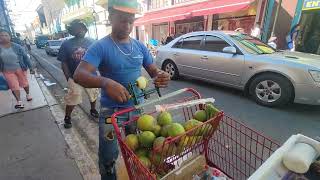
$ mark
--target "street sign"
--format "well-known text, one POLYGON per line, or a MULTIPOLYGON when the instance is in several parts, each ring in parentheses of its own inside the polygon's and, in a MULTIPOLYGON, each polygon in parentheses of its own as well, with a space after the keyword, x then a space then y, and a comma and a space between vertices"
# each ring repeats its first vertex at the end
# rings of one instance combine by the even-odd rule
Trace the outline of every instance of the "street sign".
POLYGON ((303 10, 312 10, 319 9, 320 11, 320 0, 305 0, 304 3, 302 11, 303 10))

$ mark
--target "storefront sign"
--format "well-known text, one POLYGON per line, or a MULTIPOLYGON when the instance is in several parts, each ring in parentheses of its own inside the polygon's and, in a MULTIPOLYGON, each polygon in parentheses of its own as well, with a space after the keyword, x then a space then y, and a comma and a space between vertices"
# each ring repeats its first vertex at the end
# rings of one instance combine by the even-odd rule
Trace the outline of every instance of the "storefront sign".
POLYGON ((320 0, 306 0, 304 1, 303 10, 310 10, 319 9, 320 11, 320 0))

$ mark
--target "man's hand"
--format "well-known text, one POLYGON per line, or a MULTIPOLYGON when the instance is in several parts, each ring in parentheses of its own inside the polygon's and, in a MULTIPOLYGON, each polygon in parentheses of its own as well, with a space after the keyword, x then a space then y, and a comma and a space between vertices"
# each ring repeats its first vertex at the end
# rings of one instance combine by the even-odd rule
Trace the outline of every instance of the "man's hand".
POLYGON ((154 82, 155 86, 159 88, 164 88, 168 86, 170 79, 170 75, 166 72, 162 71, 158 71, 158 73, 156 77, 153 79, 155 79, 154 82))
POLYGON ((103 83, 103 88, 107 93, 109 97, 116 101, 120 103, 124 103, 128 101, 131 97, 131 96, 125 87, 124 87, 119 83, 110 79, 105 79, 103 83))

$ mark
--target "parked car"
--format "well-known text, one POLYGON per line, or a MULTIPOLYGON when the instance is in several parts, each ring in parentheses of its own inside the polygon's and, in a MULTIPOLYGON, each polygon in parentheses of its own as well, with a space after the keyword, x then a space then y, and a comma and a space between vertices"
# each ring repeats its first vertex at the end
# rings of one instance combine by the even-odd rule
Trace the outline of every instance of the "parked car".
POLYGON ((41 36, 36 36, 35 41, 36 46, 38 49, 43 48, 45 48, 45 46, 48 40, 49 40, 49 36, 45 35, 39 35, 41 36))
POLYGON ((58 53, 61 45, 63 41, 59 40, 50 40, 46 43, 45 50, 48 55, 55 55, 55 57, 58 53))
POLYGON ((172 79, 177 79, 181 76, 187 76, 243 90, 252 97, 258 103, 262 105, 271 107, 280 106, 292 102, 315 105, 320 105, 320 56, 316 55, 296 52, 278 51, 257 39, 248 35, 235 32, 210 31, 208 32, 195 32, 186 34, 159 48, 157 52, 156 61, 157 65, 170 74, 172 79))

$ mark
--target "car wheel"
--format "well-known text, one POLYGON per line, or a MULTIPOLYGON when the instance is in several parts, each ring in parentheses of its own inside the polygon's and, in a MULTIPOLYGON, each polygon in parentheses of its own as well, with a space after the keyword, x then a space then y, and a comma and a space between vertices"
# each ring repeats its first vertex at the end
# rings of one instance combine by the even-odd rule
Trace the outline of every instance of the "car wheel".
POLYGON ((257 103, 264 106, 273 107, 282 106, 288 104, 291 100, 293 96, 293 88, 291 82, 287 79, 286 78, 279 75, 273 74, 262 74, 264 75, 257 76, 251 83, 249 87, 249 92, 250 94, 257 103))
POLYGON ((169 74, 171 79, 174 80, 178 79, 179 78, 179 74, 178 69, 174 62, 170 60, 167 60, 163 65, 162 71, 163 70, 169 74))
POLYGON ((46 54, 49 55, 49 54, 46 50, 46 54))

